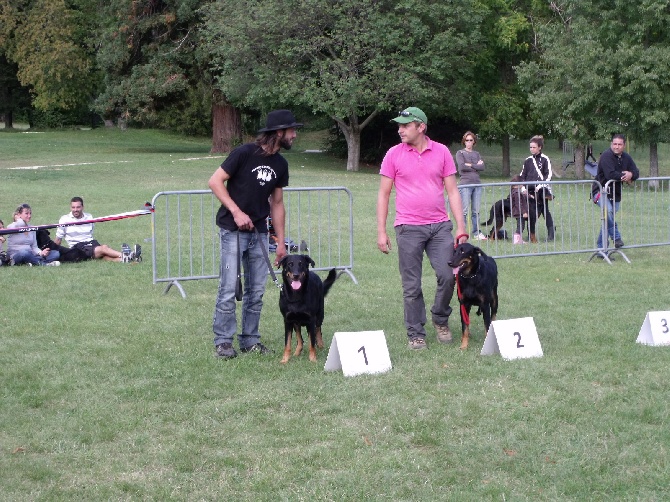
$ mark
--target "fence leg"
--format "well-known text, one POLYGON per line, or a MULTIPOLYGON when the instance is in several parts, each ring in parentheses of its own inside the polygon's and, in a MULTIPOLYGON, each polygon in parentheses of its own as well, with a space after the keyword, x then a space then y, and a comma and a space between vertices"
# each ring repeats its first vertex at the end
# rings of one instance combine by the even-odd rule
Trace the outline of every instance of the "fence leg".
POLYGON ((184 290, 180 283, 177 281, 172 281, 170 282, 169 282, 165 290, 164 291, 164 296, 165 294, 166 296, 170 289, 173 285, 177 287, 181 294, 182 298, 186 299, 186 295, 184 290))

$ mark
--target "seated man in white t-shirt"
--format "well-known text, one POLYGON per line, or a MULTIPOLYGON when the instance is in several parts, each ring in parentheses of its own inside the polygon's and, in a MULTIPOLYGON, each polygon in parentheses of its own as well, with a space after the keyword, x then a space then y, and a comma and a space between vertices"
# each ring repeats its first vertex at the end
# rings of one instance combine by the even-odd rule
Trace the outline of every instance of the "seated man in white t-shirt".
MULTIPOLYGON (((62 239, 66 240, 70 248, 75 248, 81 250, 87 259, 101 259, 109 261, 141 261, 141 247, 136 244, 132 252, 126 243, 123 246, 123 252, 118 252, 105 244, 101 244, 93 238, 94 223, 84 223, 84 224, 72 225, 57 228, 56 235, 54 242, 60 246, 62 239)), ((79 197, 72 197, 70 206, 71 212, 61 217, 58 224, 74 223, 80 220, 92 220, 92 215, 84 212, 83 198, 79 197)))

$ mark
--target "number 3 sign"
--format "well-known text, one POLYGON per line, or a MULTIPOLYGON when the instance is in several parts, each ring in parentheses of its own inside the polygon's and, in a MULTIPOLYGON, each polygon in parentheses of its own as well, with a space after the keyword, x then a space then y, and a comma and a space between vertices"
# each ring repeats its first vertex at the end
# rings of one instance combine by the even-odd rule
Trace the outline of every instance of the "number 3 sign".
POLYGON ((662 312, 648 312, 642 326, 637 339, 637 343, 656 346, 670 345, 670 311, 662 312))
POLYGON ((331 371, 342 369, 344 376, 353 376, 365 373, 380 373, 389 371, 392 367, 385 337, 383 331, 364 331, 360 332, 335 332, 330 348, 324 370, 331 371))
POLYGON ((542 357, 543 353, 534 322, 532 317, 505 320, 500 320, 492 321, 480 355, 487 355, 500 354, 504 359, 508 360, 520 358, 542 357))

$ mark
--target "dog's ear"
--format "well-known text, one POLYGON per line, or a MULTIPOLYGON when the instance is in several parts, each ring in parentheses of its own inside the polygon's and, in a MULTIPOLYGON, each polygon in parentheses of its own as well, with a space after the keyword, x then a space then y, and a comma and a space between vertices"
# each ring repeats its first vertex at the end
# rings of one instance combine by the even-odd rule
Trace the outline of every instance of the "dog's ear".
POLYGON ((284 264, 288 256, 289 255, 285 255, 277 264, 279 267, 283 267, 284 264))
POLYGON ((315 263, 311 258, 309 255, 303 255, 304 257, 308 262, 311 266, 311 267, 315 267, 315 263))

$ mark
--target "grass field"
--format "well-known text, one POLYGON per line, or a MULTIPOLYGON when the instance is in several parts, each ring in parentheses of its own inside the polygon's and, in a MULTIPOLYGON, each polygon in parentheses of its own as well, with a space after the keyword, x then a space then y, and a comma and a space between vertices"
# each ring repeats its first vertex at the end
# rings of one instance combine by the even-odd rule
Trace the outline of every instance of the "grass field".
MULTIPOLYGON (((627 254, 633 263, 590 263, 581 255, 500 259, 500 320, 533 316, 544 353, 542 358, 506 361, 498 356, 479 356, 484 337, 481 317, 474 317, 469 351, 437 344, 429 327, 429 350, 415 353, 407 350, 396 253, 384 257, 376 248, 375 209, 378 169, 369 165, 356 173, 345 172, 345 162, 304 150, 318 148, 317 135, 306 133, 288 154, 292 186, 346 186, 354 193, 356 285, 344 275, 335 283, 326 301, 324 336, 327 348, 335 331, 384 330, 393 366, 389 373, 346 378, 340 373, 323 373, 327 350, 321 351, 316 366, 305 355, 280 365, 283 337, 277 290, 269 283, 261 323, 264 343, 276 351, 272 357, 242 356, 226 362, 213 358, 211 324, 217 281, 189 281, 186 298, 152 283, 150 255, 139 265, 93 262, 53 267, 0 267, 0 500, 352 500, 418 501, 423 500, 663 500, 667 498, 670 434, 670 349, 634 343, 647 311, 670 311, 667 283, 667 247, 631 249, 627 254)), ((86 210, 96 217, 137 209, 159 191, 203 189, 222 158, 209 156, 209 141, 182 138, 153 131, 92 130, 37 133, 0 132, 0 216, 6 223, 17 204, 31 203, 34 224, 54 223, 67 211, 73 194, 84 197, 86 210)), ((96 225, 96 238, 118 249, 122 242, 139 243, 149 252, 150 219, 144 216, 96 225)), ((479 145, 496 180, 496 148, 479 145)), ((427 263, 424 278, 426 299, 434 294, 433 274, 427 263)), ((513 166, 527 155, 526 141, 514 143, 513 166)), ((643 150, 631 151, 645 175, 649 171, 643 150)), ((560 159, 560 151, 547 148, 550 157, 560 159)), ((660 175, 670 172, 665 162, 660 175)), ((667 162, 666 147, 659 154, 667 162)))

